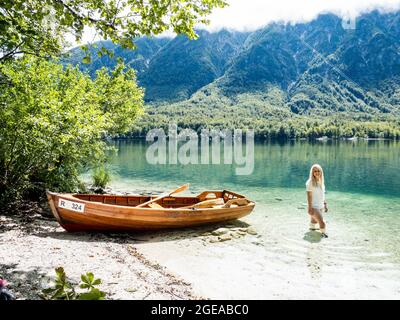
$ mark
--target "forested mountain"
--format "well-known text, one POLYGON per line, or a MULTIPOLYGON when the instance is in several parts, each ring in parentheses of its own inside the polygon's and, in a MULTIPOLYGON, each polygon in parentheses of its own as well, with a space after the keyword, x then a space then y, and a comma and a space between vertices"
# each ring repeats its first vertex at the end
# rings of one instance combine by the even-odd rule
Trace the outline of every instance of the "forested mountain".
MULTIPOLYGON (((103 65, 112 66, 118 55, 138 71, 139 82, 146 90, 146 100, 150 105, 148 111, 165 124, 172 116, 184 125, 194 123, 189 114, 200 114, 195 126, 209 125, 219 117, 221 123, 232 126, 236 125, 232 114, 241 114, 247 116, 249 127, 261 120, 264 126, 275 121, 291 118, 296 123, 302 119, 313 119, 331 117, 363 121, 383 121, 397 132, 400 114, 400 12, 383 14, 376 11, 357 17, 354 29, 343 28, 342 19, 332 14, 325 14, 308 23, 294 24, 284 24, 274 23, 251 33, 232 32, 225 30, 214 33, 199 31, 199 39, 194 41, 181 36, 171 39, 138 39, 138 51, 129 51, 114 47, 114 59, 104 57, 82 67, 92 73, 103 65)), ((76 63, 83 55, 76 48, 69 61, 76 63)), ((108 46, 113 46, 108 43, 100 43, 108 46)))
POLYGON ((199 31, 199 39, 195 41, 191 41, 181 35, 173 39, 161 49, 152 59, 147 71, 140 76, 141 84, 147 89, 147 98, 153 100, 180 100, 188 98, 197 90, 213 81, 224 74, 227 68, 240 50, 247 35, 242 33, 230 32, 223 30, 217 33, 211 33, 204 31, 199 31))
POLYGON ((102 41, 98 42, 93 45, 88 46, 89 55, 91 59, 90 63, 84 63, 83 58, 88 54, 78 47, 69 51, 64 59, 62 59, 62 63, 66 64, 70 63, 75 65, 79 64, 81 71, 88 71, 94 78, 96 70, 97 70, 103 67, 113 69, 117 63, 118 58, 121 58, 128 65, 137 71, 138 74, 141 74, 147 70, 151 58, 165 45, 170 41, 166 38, 151 38, 144 37, 135 41, 136 48, 135 50, 125 49, 120 46, 117 46, 110 41, 102 41), (107 49, 112 55, 103 54, 103 55, 98 54, 102 48, 107 49))

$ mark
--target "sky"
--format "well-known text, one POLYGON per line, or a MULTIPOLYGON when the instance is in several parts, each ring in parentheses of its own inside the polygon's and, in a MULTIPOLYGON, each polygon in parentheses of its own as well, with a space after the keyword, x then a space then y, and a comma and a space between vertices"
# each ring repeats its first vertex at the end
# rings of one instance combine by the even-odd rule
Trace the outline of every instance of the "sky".
MULTIPOLYGON (((212 32, 225 28, 232 30, 245 31, 252 31, 262 27, 271 22, 283 22, 288 23, 305 22, 313 20, 318 14, 329 12, 345 18, 354 20, 359 15, 377 9, 383 12, 388 12, 400 10, 400 0, 226 0, 230 5, 222 9, 215 9, 210 16, 211 24, 207 26, 198 26, 199 28, 206 29, 212 32)), ((84 34, 82 43, 93 42, 102 39, 95 37, 93 31, 87 29, 84 34)), ((165 36, 173 36, 173 33, 166 33, 165 36)), ((72 37, 67 40, 74 42, 72 37)))
POLYGON ((251 31, 262 27, 271 22, 280 21, 288 23, 303 22, 311 21, 320 13, 330 12, 350 19, 354 19, 359 15, 363 13, 378 9, 384 12, 391 11, 400 10, 400 0, 227 0, 229 6, 222 9, 216 9, 210 17, 211 23, 206 29, 212 31, 216 31, 224 27, 230 29, 242 31, 251 31))

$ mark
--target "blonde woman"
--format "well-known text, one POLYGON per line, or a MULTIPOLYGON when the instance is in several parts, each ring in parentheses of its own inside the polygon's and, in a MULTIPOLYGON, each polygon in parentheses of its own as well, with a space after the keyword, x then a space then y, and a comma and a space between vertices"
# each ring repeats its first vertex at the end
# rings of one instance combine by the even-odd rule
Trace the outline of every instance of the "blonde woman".
POLYGON ((328 212, 327 204, 325 200, 325 192, 324 175, 322 167, 318 164, 314 164, 311 168, 309 178, 306 183, 307 198, 308 204, 308 213, 311 217, 310 228, 312 230, 316 230, 316 224, 318 223, 322 237, 328 238, 326 231, 326 226, 322 214, 323 211, 328 212))

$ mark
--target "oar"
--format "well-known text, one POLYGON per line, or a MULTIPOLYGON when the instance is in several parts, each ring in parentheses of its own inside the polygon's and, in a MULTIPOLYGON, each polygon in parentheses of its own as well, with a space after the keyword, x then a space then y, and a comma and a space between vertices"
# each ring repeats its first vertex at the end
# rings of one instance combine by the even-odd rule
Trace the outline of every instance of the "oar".
POLYGON ((186 190, 189 188, 189 184, 186 184, 179 187, 171 192, 167 194, 162 195, 154 199, 150 200, 146 202, 136 206, 138 209, 138 207, 142 207, 147 206, 147 205, 157 201, 165 197, 170 196, 175 193, 178 193, 186 190))
POLYGON ((211 208, 215 205, 223 205, 224 203, 224 202, 223 198, 219 198, 215 199, 205 200, 201 202, 199 202, 190 206, 182 207, 179 209, 183 209, 202 208, 211 208))

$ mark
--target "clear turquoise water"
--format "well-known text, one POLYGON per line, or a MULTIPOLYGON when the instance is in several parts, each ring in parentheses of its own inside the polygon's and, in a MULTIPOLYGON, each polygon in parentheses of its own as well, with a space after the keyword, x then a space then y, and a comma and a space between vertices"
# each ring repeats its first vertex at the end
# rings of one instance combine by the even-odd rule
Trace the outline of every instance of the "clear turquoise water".
POLYGON ((314 163, 319 163, 324 167, 327 190, 355 194, 377 196, 396 199, 400 197, 400 142, 381 141, 337 142, 332 141, 312 143, 306 142, 296 142, 280 144, 276 143, 256 143, 254 154, 255 164, 253 174, 246 176, 235 175, 236 164, 228 165, 223 164, 217 165, 183 165, 179 164, 153 165, 147 163, 145 155, 148 146, 145 142, 125 141, 114 142, 119 151, 112 161, 112 170, 118 179, 136 179, 149 181, 164 182, 169 186, 190 181, 194 187, 202 188, 206 186, 219 188, 226 185, 252 190, 260 188, 266 190, 273 188, 302 189, 308 176, 310 166, 314 163))
MULTIPOLYGON (((232 243, 232 246, 242 246, 242 252, 252 252, 249 258, 254 257, 253 269, 258 268, 269 261, 269 267, 264 270, 271 270, 271 259, 281 262, 275 270, 281 270, 283 265, 289 265, 305 277, 328 281, 340 278, 345 274, 350 275, 359 291, 374 290, 384 297, 400 297, 400 143, 384 141, 330 141, 324 142, 256 143, 254 154, 255 164, 253 174, 246 176, 235 176, 236 164, 230 165, 152 165, 147 163, 145 156, 147 146, 146 142, 120 141, 114 143, 119 150, 112 160, 113 188, 128 191, 151 190, 161 192, 172 189, 189 181, 193 194, 205 189, 229 189, 245 195, 256 202, 255 211, 243 220, 255 226, 261 237, 262 246, 249 243, 232 243), (326 196, 330 210, 325 216, 329 238, 321 239, 318 233, 308 231, 308 218, 305 207, 306 203, 305 182, 308 177, 310 165, 317 162, 324 168, 327 192, 326 196)), ((348 288, 342 292, 350 292, 348 288)))

